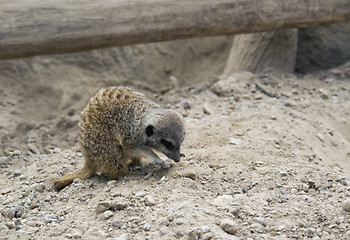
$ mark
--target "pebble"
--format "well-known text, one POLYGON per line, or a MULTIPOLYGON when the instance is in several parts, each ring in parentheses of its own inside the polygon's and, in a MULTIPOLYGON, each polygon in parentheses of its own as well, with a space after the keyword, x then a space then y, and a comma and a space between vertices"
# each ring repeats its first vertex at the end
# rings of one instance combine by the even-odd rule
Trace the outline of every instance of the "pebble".
POLYGON ((125 233, 122 234, 118 237, 114 240, 127 240, 128 239, 128 235, 125 233))
POLYGON ((82 233, 79 231, 75 231, 75 233, 74 231, 72 235, 73 239, 78 239, 82 238, 82 233))
POLYGON ((154 206, 156 203, 154 199, 151 195, 146 195, 144 198, 145 205, 148 206, 154 206))
POLYGON ((265 218, 261 217, 257 217, 253 219, 254 221, 260 224, 265 227, 267 226, 267 222, 266 222, 265 218))
POLYGON ((35 183, 31 185, 30 188, 30 189, 41 193, 44 192, 45 189, 45 185, 43 184, 35 183))
POLYGON ((183 220, 181 219, 176 219, 175 223, 178 225, 182 225, 183 224, 183 220))
POLYGON ((189 233, 188 231, 187 238, 189 240, 195 240, 202 239, 202 235, 203 235, 202 231, 198 228, 194 228, 196 229, 192 229, 189 233))
POLYGON ((230 195, 223 195, 221 196, 220 196, 215 199, 214 200, 212 204, 215 206, 222 208, 227 208, 231 207, 232 202, 233 204, 234 198, 230 195))
POLYGON ((5 225, 10 229, 14 229, 15 227, 15 226, 14 222, 6 222, 5 225))
POLYGON ((204 233, 210 232, 211 230, 209 226, 204 225, 204 226, 201 227, 201 231, 204 233))
POLYGON ((212 115, 213 114, 213 110, 212 109, 209 105, 210 104, 205 103, 203 106, 203 112, 208 115, 212 115))
POLYGON ((16 230, 19 230, 22 224, 20 220, 18 219, 16 219, 14 223, 16 230))
POLYGON ((344 210, 348 212, 350 212, 350 198, 346 199, 342 204, 343 211, 344 210))
POLYGON ((124 198, 120 197, 116 197, 116 199, 115 197, 112 203, 110 203, 110 207, 114 209, 115 210, 121 210, 125 209, 128 205, 124 198))
POLYGON ((151 227, 151 224, 147 222, 144 226, 144 230, 147 231, 149 231, 151 227))
POLYGON ((220 226, 224 231, 232 235, 235 235, 237 232, 237 228, 235 226, 235 222, 233 220, 226 218, 221 221, 220 226))
POLYGON ((229 141, 230 144, 235 145, 242 145, 243 143, 241 139, 235 138, 230 138, 229 141))
POLYGON ((135 193, 135 196, 138 197, 143 197, 147 195, 147 192, 143 191, 142 191, 135 193))
POLYGON ((24 212, 24 208, 20 206, 18 207, 10 208, 8 212, 8 217, 9 219, 18 218, 22 217, 22 216, 24 212))
POLYGON ((209 232, 210 233, 204 233, 201 239, 204 240, 210 240, 214 238, 214 235, 213 234, 209 232))
POLYGON ((167 180, 168 179, 164 176, 162 176, 162 177, 159 181, 158 183, 157 181, 157 184, 161 184, 163 182, 167 180))
POLYGON ((12 188, 4 188, 6 189, 1 190, 1 195, 5 195, 9 194, 12 190, 12 188))
POLYGON ((0 166, 6 167, 8 162, 9 162, 9 158, 7 157, 0 157, 0 166))
POLYGON ((284 171, 280 171, 280 175, 284 177, 289 175, 288 174, 288 173, 284 171))
POLYGON ((72 239, 73 238, 72 234, 67 234, 66 233, 65 238, 72 239))
POLYGON ((161 227, 159 231, 160 235, 164 235, 168 232, 166 227, 161 227))
POLYGON ((102 214, 102 218, 105 220, 107 220, 108 219, 114 215, 112 211, 108 210, 106 211, 102 214))
POLYGON ((109 208, 110 210, 110 204, 107 202, 101 202, 99 203, 98 204, 96 208, 95 211, 97 214, 100 214, 108 210, 109 208))
POLYGON ((113 186, 117 185, 117 181, 116 180, 112 180, 108 182, 107 185, 109 186, 113 186))
POLYGON ((37 222, 33 221, 29 221, 25 223, 27 224, 27 225, 31 227, 37 227, 37 222))
POLYGON ((33 144, 29 143, 27 145, 29 151, 33 153, 34 154, 38 154, 39 152, 39 151, 33 144))
POLYGON ((324 138, 322 134, 321 133, 317 133, 319 134, 316 134, 316 137, 322 142, 324 142, 324 138))
POLYGON ((111 225, 114 227, 121 229, 123 225, 122 221, 120 221, 119 219, 117 220, 112 221, 111 225))
POLYGON ((196 180, 197 178, 197 173, 192 170, 188 169, 189 170, 178 171, 173 174, 173 177, 176 178, 182 177, 189 178, 193 180, 196 180))

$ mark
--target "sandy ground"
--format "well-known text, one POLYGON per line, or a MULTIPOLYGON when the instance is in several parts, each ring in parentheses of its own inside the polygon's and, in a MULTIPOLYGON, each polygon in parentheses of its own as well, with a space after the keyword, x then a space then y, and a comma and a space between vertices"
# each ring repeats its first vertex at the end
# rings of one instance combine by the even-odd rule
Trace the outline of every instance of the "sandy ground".
POLYGON ((59 193, 52 190, 52 181, 81 167, 84 161, 76 141, 79 113, 91 95, 108 82, 97 83, 75 82, 71 78, 82 79, 80 75, 71 69, 71 77, 66 83, 56 82, 53 87, 46 87, 40 79, 36 85, 27 81, 2 81, 0 104, 1 140, 0 175, 0 239, 209 239, 350 239, 350 214, 342 209, 342 204, 350 195, 350 63, 338 68, 309 75, 284 75, 271 72, 255 75, 246 72, 238 73, 229 77, 220 77, 202 86, 188 84, 179 88, 166 89, 159 93, 152 92, 134 83, 125 83, 142 91, 163 106, 178 110, 185 117, 186 137, 181 150, 186 156, 179 164, 166 159, 167 168, 144 169, 131 176, 112 181, 102 176, 96 176, 86 180, 77 180, 59 193))

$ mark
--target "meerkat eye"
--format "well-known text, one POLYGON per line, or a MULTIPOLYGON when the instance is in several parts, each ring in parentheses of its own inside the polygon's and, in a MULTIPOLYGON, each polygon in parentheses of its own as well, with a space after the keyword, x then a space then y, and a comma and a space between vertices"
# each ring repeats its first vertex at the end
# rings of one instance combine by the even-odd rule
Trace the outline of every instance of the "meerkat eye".
POLYGON ((161 143, 169 150, 173 150, 174 149, 174 145, 170 142, 166 140, 162 139, 161 138, 161 143))
POLYGON ((152 125, 148 125, 146 128, 146 135, 149 137, 153 135, 153 133, 154 127, 152 125))

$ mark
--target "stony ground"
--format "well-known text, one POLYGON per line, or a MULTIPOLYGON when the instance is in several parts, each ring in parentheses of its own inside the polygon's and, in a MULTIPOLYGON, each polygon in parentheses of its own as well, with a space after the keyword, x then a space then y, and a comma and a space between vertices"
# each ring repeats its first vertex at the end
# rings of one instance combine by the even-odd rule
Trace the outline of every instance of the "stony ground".
POLYGON ((20 116, 21 101, 17 102, 15 97, 1 99, 0 110, 2 121, 17 124, 18 135, 26 133, 18 138, 13 132, 3 137, 4 154, 0 159, 0 180, 2 184, 0 192, 0 239, 208 239, 350 239, 350 214, 343 203, 350 198, 350 64, 330 71, 302 76, 277 74, 270 72, 258 75, 239 73, 226 78, 220 78, 200 88, 191 86, 165 91, 161 94, 148 94, 151 98, 165 106, 179 111, 185 116, 186 138, 181 150, 186 156, 179 164, 166 159, 167 167, 144 168, 127 177, 112 181, 102 176, 96 176, 86 180, 75 180, 73 184, 58 193, 52 189, 52 182, 60 176, 76 170, 82 166, 83 160, 76 141, 76 124, 79 119, 79 109, 68 111, 65 116, 56 116, 60 131, 50 132, 52 121, 32 126, 24 131, 26 120, 20 116), (54 145, 45 144, 56 135, 60 134, 61 141, 54 145))

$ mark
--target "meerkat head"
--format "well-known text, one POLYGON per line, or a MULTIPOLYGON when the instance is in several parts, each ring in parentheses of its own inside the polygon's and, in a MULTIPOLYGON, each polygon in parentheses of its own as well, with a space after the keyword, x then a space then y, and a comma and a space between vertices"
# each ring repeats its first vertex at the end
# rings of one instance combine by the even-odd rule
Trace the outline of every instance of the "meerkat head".
POLYGON ((177 112, 172 110, 160 109, 155 109, 148 112, 144 126, 145 141, 148 146, 164 153, 168 157, 172 159, 176 162, 180 161, 180 157, 184 155, 180 153, 180 147, 184 139, 185 132, 184 131, 183 117, 177 112))

